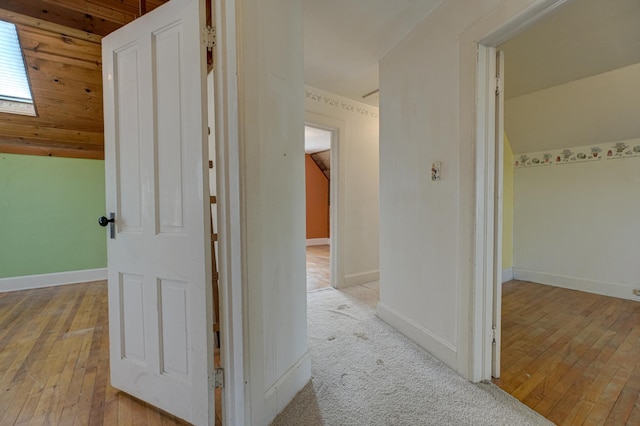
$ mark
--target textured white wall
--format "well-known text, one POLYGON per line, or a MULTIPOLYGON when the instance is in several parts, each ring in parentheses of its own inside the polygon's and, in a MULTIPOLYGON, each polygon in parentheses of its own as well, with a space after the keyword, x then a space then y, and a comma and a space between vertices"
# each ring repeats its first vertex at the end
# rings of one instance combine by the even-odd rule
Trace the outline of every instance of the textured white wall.
POLYGON ((475 73, 476 47, 474 43, 531 5, 534 0, 446 0, 380 62, 380 221, 381 273, 379 315, 464 376, 473 380, 488 378, 475 359, 470 337, 478 314, 473 312, 472 299, 481 296, 474 293, 473 262, 475 202, 475 73), (441 182, 430 181, 430 168, 434 161, 442 161, 441 182))
POLYGON ((238 12, 240 119, 242 190, 243 242, 245 257, 245 286, 247 305, 247 323, 249 362, 249 383, 251 407, 251 424, 266 425, 278 414, 310 378, 310 365, 307 350, 306 317, 305 224, 305 183, 303 131, 304 117, 304 98, 301 2, 285 0, 242 0, 238 12))
POLYGON ((640 264, 637 257, 640 252, 640 221, 637 216, 640 211, 640 157, 569 164, 561 164, 548 167, 515 168, 514 246, 514 274, 517 279, 524 279, 586 291, 638 300, 631 292, 632 288, 640 287, 640 264))
MULTIPOLYGON (((371 281, 379 279, 379 151, 378 108, 350 100, 331 93, 307 86, 306 93, 305 108, 307 112, 328 117, 340 123, 344 132, 339 141, 340 162, 343 164, 339 171, 332 163, 332 177, 339 176, 338 188, 342 193, 340 197, 342 203, 338 211, 342 218, 342 273, 338 280, 339 286, 371 281)), ((310 122, 315 122, 311 115, 310 122)))

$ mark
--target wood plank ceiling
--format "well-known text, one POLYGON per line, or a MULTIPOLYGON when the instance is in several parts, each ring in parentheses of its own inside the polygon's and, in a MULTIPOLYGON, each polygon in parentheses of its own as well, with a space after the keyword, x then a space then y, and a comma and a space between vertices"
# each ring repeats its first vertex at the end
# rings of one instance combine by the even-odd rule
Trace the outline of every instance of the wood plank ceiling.
MULTIPOLYGON (((37 116, 33 117, 0 113, 0 152, 36 155, 100 159, 104 158, 104 134, 102 101, 101 48, 101 38, 140 16, 139 0, 3 0, 1 4, 0 19, 16 24, 30 82, 37 116)), ((167 0, 146 0, 146 11, 152 10, 167 0)))

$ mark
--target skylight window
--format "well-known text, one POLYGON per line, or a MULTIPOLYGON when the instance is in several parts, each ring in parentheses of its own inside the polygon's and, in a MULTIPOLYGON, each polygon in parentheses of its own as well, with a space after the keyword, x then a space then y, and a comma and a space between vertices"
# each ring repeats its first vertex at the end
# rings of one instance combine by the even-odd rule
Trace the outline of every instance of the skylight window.
POLYGON ((0 112, 34 116, 36 115, 24 61, 18 37, 16 26, 11 23, 0 21, 0 112))

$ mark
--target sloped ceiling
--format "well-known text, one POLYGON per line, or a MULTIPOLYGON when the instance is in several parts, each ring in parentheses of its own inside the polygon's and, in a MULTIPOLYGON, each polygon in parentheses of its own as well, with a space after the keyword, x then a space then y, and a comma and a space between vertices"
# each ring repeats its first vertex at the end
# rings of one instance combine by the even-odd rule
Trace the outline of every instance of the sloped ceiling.
POLYGON ((616 141, 640 137, 640 121, 636 119, 640 113, 640 70, 640 54, 640 2, 636 0, 573 0, 544 20, 500 46, 505 52, 505 128, 514 153, 522 153, 616 141))
POLYGON ((640 137, 640 63, 510 99, 505 105, 505 128, 514 153, 525 153, 626 140, 640 137))
MULTIPOLYGON (((139 0, 1 0, 0 8, 49 22, 97 35, 104 36, 139 17, 141 13, 139 0)), ((148 12, 169 0, 144 0, 145 7, 148 12)))
POLYGON ((332 133, 329 131, 309 126, 305 126, 305 154, 311 154, 323 151, 329 150, 331 146, 331 139, 332 133))
MULTIPOLYGON (((103 36, 136 18, 139 14, 138 0, 54 0, 3 0, 0 4, 0 19, 16 24, 30 82, 35 106, 38 116, 34 117, 0 113, 0 152, 52 156, 87 158, 104 158, 104 134, 103 130, 101 40, 103 36)), ((151 10, 161 4, 163 0, 147 0, 147 9, 151 10)))

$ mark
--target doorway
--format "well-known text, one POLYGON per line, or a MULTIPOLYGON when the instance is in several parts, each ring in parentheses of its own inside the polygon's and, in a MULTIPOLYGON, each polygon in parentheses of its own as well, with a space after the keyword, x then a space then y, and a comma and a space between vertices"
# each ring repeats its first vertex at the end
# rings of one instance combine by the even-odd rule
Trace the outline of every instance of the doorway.
POLYGON ((335 216, 338 209, 337 193, 338 158, 337 151, 338 129, 312 123, 305 123, 305 169, 306 191, 306 256, 307 278, 307 291, 313 291, 336 286, 336 259, 338 234, 335 216))
POLYGON ((307 276, 307 292, 325 288, 330 286, 330 214, 331 146, 332 132, 312 126, 305 125, 305 168, 306 198, 306 254, 307 276))
MULTIPOLYGON (((505 350, 509 360, 504 367, 510 374, 502 373, 503 389, 557 423, 577 423, 576 418, 604 418, 605 414, 628 415, 629 411, 623 406, 629 384, 626 379, 636 377, 623 369, 617 373, 621 392, 602 396, 606 392, 597 390, 607 385, 614 374, 601 369, 601 359, 612 355, 600 351, 603 341, 612 353, 630 352, 622 349, 627 331, 618 328, 625 318, 624 309, 635 310, 619 299, 632 299, 630 288, 615 284, 620 268, 612 269, 608 276, 601 278, 597 275, 604 267, 592 268, 600 262, 583 259, 581 255, 596 251, 603 246, 615 246, 609 238, 612 232, 584 243, 584 239, 598 232, 577 233, 578 238, 570 238, 571 232, 559 232, 553 227, 563 224, 581 222, 574 213, 588 212, 590 223, 609 223, 605 220, 594 219, 599 207, 607 208, 619 204, 598 195, 593 184, 584 184, 595 180, 597 188, 603 181, 600 176, 612 177, 628 163, 632 167, 635 142, 631 143, 627 135, 623 141, 617 136, 624 123, 618 122, 613 130, 597 121, 606 115, 592 119, 583 119, 577 125, 573 117, 588 113, 580 108, 565 108, 571 98, 573 89, 579 90, 581 106, 587 103, 587 94, 596 91, 597 82, 608 79, 613 73, 627 74, 633 71, 628 64, 623 64, 624 70, 618 71, 620 63, 610 69, 593 70, 593 75, 567 76, 568 66, 563 67, 565 81, 557 80, 552 84, 542 84, 538 74, 533 76, 531 85, 540 84, 536 90, 519 88, 520 92, 513 104, 519 113, 535 99, 538 106, 562 91, 561 102, 553 102, 552 114, 557 117, 564 117, 563 126, 549 126, 543 112, 535 115, 538 126, 543 129, 553 128, 555 133, 563 134, 562 146, 553 146, 553 138, 536 137, 546 146, 522 151, 522 145, 514 147, 515 157, 510 163, 519 173, 519 215, 522 223, 527 217, 526 226, 520 226, 519 259, 510 273, 506 271, 507 280, 515 275, 517 281, 505 286, 505 308, 510 316, 509 325, 505 325, 505 350), (563 203, 554 202, 552 198, 544 198, 548 213, 556 215, 554 220, 547 219, 527 203, 537 198, 531 195, 531 190, 541 188, 548 194, 566 194, 565 187, 569 187, 569 197, 562 197, 563 203), (608 129, 604 138, 593 132, 589 135, 599 140, 582 139, 580 144, 571 145, 585 123, 598 130, 608 129), (544 244, 545 254, 536 258, 535 266, 529 259, 541 245, 534 246, 538 236, 544 244), (580 268, 573 268, 577 274, 561 271, 575 265, 566 259, 580 260, 580 268), (525 324, 535 324, 519 336, 514 336, 514 331, 525 324), (557 249, 568 243, 577 245, 576 250, 557 249), (586 207, 585 200, 597 200, 598 206, 586 207), (542 339, 533 345, 527 342, 535 335, 542 339), (530 283, 524 281, 540 282, 554 287, 530 283), (555 264, 545 263, 547 258, 552 258, 555 264), (513 372, 520 372, 522 377, 514 377, 513 372), (612 327, 601 330, 606 322, 612 327), (593 89, 586 86, 593 79, 593 89), (541 370, 535 370, 536 365, 543 366, 541 370), (608 309, 610 313, 598 317, 608 309), (604 295, 616 295, 616 299, 604 295), (573 212, 567 217, 564 212, 573 212), (572 132, 565 131, 573 126, 572 132), (601 294, 596 296, 586 292, 601 294)), ((549 8, 528 21, 527 30, 536 28, 544 14, 545 35, 552 39, 547 23, 560 15, 571 15, 572 21, 578 21, 578 15, 573 8, 591 3, 587 1, 569 3, 547 20, 547 15, 553 7, 564 2, 544 2, 549 8)), ((529 37, 526 55, 535 59, 529 32, 508 31, 505 26, 507 34, 499 41, 479 45, 479 52, 489 60, 494 46, 504 47, 522 35, 529 37)), ((493 168, 488 167, 486 177, 494 178, 497 186, 503 179, 496 162, 493 168)), ((497 110, 488 106, 478 117, 478 124, 482 123, 483 112, 494 112, 495 116, 485 124, 499 121, 497 110)), ((627 19, 631 12, 620 13, 623 6, 610 3, 610 14, 617 13, 627 19)), ((522 134, 507 131, 512 143, 524 144, 522 134)), ((500 303, 503 298, 487 284, 486 289, 495 303, 500 303)), ((500 197, 484 197, 491 204, 498 214, 500 197)), ((589 57, 599 56, 593 42, 582 41, 590 47, 589 57)), ((490 86, 478 80, 478 87, 487 99, 492 95, 484 90, 490 86)), ((501 271, 494 268, 494 285, 500 285, 501 271)), ((597 105, 592 105, 587 109, 596 111, 606 100, 599 96, 597 105)), ((602 32, 603 23, 596 27, 589 27, 588 34, 602 32)), ((586 73, 578 58, 571 66, 586 73)), ((610 94, 616 92, 612 84, 602 84, 610 94)), ((496 231, 491 243, 495 249, 499 244, 496 231)), ((618 188, 626 182, 620 178, 621 185, 602 185, 608 188, 618 188)), ((526 118, 535 117, 530 107, 526 118)), ((609 197, 616 190, 607 189, 605 193, 609 197)), ((635 232, 628 225, 624 233, 635 232)), ((558 228, 568 231, 566 225, 558 228)), ((507 63, 511 56, 507 50, 507 63)), ((496 151, 503 146, 494 145, 496 151)), ((506 73, 509 82, 512 74, 506 73)), ((617 253, 626 251, 610 249, 617 253)), ((499 256, 494 252, 494 261, 499 256)))

